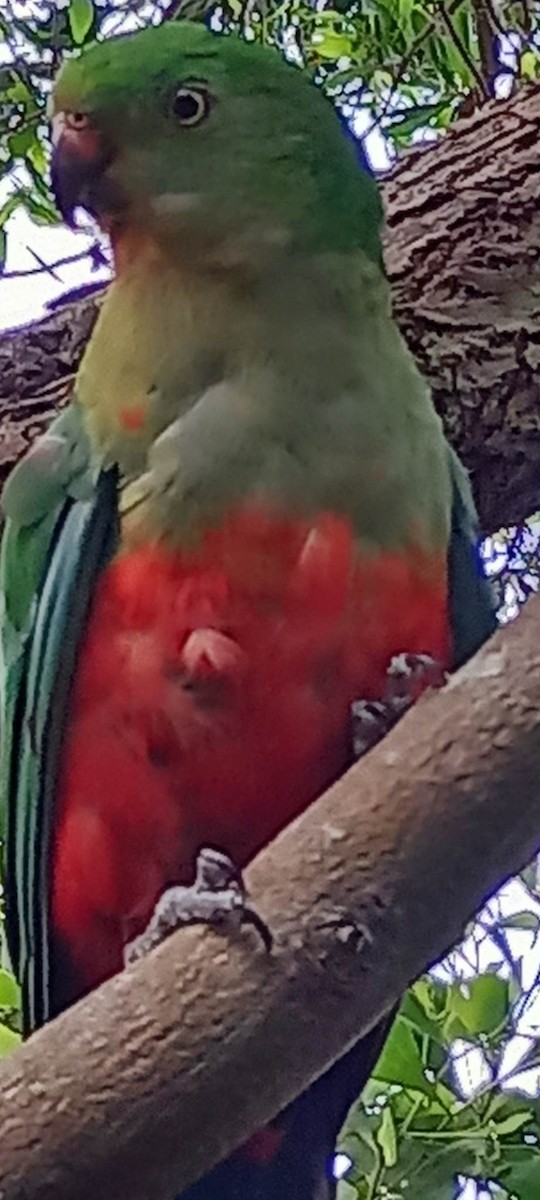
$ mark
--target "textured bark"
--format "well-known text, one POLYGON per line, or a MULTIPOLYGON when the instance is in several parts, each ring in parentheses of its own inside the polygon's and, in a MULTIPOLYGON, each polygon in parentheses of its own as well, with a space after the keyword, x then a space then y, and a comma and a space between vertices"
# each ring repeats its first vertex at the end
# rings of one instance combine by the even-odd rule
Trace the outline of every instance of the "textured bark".
POLYGON ((0 340, 0 483, 2 483, 11 467, 50 421, 57 407, 67 400, 71 391, 74 372, 93 324, 97 309, 94 299, 67 306, 44 320, 18 331, 6 334, 0 340))
MULTIPOLYGON (((540 85, 534 85, 506 103, 492 102, 454 127, 438 145, 410 153, 384 185, 388 222, 386 254, 398 322, 433 390, 435 402, 444 419, 448 435, 471 469, 482 522, 487 531, 528 515, 540 506, 540 257, 540 85)), ((69 393, 72 376, 95 315, 95 299, 70 306, 32 328, 0 339, 0 482, 17 457, 49 419, 55 404, 69 393)))
POLYGON ((386 185, 387 219, 387 261, 392 284, 396 315, 405 337, 430 385, 449 437, 472 472, 475 495, 485 530, 492 530, 525 517, 540 507, 540 202, 540 88, 537 84, 504 104, 492 102, 452 129, 439 145, 410 154, 386 185))
POLYGON ((275 949, 268 955, 251 933, 228 943, 208 931, 189 930, 176 934, 146 960, 112 980, 33 1037, 0 1067, 0 1198, 10 1200, 167 1200, 279 1111, 388 1010, 413 977, 453 945, 464 924, 496 886, 530 859, 539 842, 538 778, 540 771, 540 596, 438 694, 421 700, 386 739, 269 846, 250 867, 247 880, 254 903, 274 932, 275 949))

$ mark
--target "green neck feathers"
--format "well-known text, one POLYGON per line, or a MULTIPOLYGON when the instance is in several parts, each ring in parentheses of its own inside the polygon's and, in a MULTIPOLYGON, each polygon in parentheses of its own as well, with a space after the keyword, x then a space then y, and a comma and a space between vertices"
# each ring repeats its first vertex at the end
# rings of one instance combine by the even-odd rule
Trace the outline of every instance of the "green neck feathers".
POLYGON ((328 510, 348 514, 361 537, 374 545, 398 545, 410 539, 427 548, 446 544, 450 507, 448 468, 442 431, 425 386, 390 316, 388 287, 378 268, 362 255, 306 257, 282 253, 258 272, 251 262, 217 270, 215 263, 196 270, 168 265, 150 245, 126 266, 107 298, 79 372, 76 391, 92 438, 104 461, 118 461, 125 477, 140 480, 157 513, 157 528, 180 540, 205 527, 248 498, 292 512, 308 513, 328 510))

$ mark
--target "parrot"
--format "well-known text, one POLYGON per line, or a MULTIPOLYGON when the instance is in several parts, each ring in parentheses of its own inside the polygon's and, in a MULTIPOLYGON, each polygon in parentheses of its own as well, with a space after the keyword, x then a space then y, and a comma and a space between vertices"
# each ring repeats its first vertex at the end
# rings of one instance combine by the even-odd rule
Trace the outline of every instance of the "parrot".
MULTIPOLYGON (((115 271, 76 375, 71 400, 14 469, 4 488, 0 591, 2 611, 2 796, 6 921, 11 958, 22 987, 24 1031, 27 1035, 117 972, 169 892, 196 890, 199 855, 210 847, 240 870, 353 763, 351 712, 355 703, 384 706, 392 664, 401 656, 453 670, 474 653, 495 627, 493 599, 480 562, 478 525, 467 474, 447 441, 427 387, 395 323, 382 256, 382 207, 377 181, 365 168, 333 104, 309 78, 272 48, 180 20, 97 42, 64 62, 52 91, 52 179, 57 206, 70 226, 84 209, 110 241, 115 271)), ((331 1200, 337 1191, 331 1163, 340 1127, 371 1072, 388 1028, 384 1022, 354 1046, 266 1128, 182 1194, 184 1200, 331 1200)))

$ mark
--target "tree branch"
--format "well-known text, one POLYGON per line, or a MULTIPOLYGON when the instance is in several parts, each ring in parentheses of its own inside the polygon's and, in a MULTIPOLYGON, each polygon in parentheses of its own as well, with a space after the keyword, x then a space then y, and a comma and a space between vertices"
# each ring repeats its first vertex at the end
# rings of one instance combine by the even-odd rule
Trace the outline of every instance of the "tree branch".
POLYGON ((0 1196, 9 1200, 168 1200, 280 1110, 388 1010, 412 978, 454 944, 465 922, 493 890, 531 857, 539 842, 538 778, 540 771, 540 597, 532 600, 516 624, 501 631, 439 694, 421 701, 383 742, 259 855, 247 874, 254 903, 275 934, 275 950, 268 956, 248 934, 229 944, 206 930, 178 933, 142 963, 120 975, 39 1032, 0 1069, 0 1196))
POLYGON ((496 44, 496 36, 506 37, 507 31, 498 19, 496 11, 490 0, 473 0, 473 6, 477 37, 483 75, 488 94, 492 96, 495 94, 495 81, 501 65, 498 59, 496 44))

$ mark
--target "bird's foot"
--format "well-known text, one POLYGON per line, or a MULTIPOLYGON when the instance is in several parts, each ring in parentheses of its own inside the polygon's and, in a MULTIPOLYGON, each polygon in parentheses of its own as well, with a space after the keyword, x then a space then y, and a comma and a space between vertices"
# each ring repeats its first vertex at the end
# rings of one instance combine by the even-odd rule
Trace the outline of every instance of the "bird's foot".
POLYGON ((427 654, 403 653, 392 658, 387 673, 385 694, 380 701, 357 700, 351 705, 353 749, 355 759, 359 758, 379 742, 427 688, 439 688, 446 682, 447 674, 439 662, 427 654))
POLYGON ((241 873, 226 854, 210 848, 204 848, 198 853, 195 880, 191 886, 172 886, 165 891, 157 902, 152 918, 142 934, 126 945, 124 952, 124 961, 127 965, 145 956, 180 927, 196 924, 204 924, 227 936, 237 933, 243 924, 251 924, 260 935, 267 951, 272 949, 272 936, 264 921, 249 904, 241 873))

